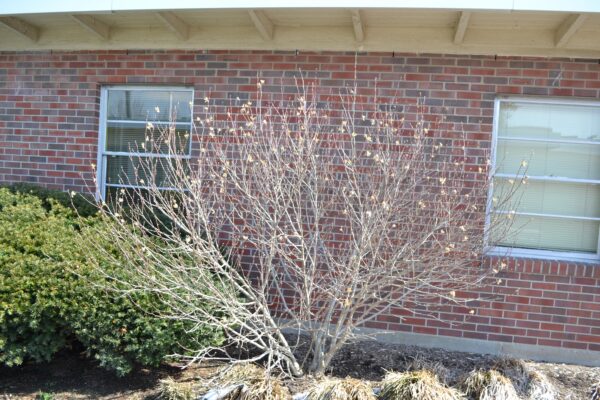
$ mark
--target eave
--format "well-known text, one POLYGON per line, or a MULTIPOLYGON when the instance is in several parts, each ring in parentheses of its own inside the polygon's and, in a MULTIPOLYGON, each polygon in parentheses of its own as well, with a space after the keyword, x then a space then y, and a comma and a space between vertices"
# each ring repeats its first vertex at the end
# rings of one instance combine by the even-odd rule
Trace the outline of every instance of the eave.
POLYGON ((173 0, 167 3, 150 0, 104 0, 93 2, 63 1, 40 3, 38 8, 30 7, 35 1, 8 3, 0 12, 0 51, 65 50, 191 49, 340 51, 371 51, 491 55, 515 55, 545 57, 600 58, 600 1, 564 1, 502 0, 493 3, 494 8, 486 8, 487 2, 468 0, 426 0, 418 2, 419 8, 408 8, 414 1, 374 0, 367 5, 365 1, 347 1, 343 8, 331 6, 331 1, 304 1, 301 8, 277 5, 271 0, 254 1, 226 0, 215 2, 194 2, 195 8, 178 8, 191 5, 191 0, 173 0))

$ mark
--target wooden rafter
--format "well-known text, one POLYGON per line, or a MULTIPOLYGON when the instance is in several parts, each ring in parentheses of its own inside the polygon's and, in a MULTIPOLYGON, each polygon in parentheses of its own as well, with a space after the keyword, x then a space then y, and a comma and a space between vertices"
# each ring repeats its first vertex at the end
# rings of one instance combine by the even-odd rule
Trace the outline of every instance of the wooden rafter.
POLYGON ((167 11, 162 12, 157 12, 156 15, 160 20, 182 40, 187 40, 189 37, 189 25, 174 13, 167 11))
POLYGON ((364 41, 365 37, 365 30, 363 21, 360 10, 356 9, 355 10, 351 10, 352 20, 354 33, 356 41, 360 42, 364 41))
POLYGON ((75 14, 70 16, 76 21, 84 28, 99 38, 103 40, 108 40, 110 36, 110 26, 94 17, 90 15, 75 14))
POLYGON ((459 44, 463 43, 464 39, 469 23, 472 12, 462 11, 460 14, 458 22, 456 26, 454 36, 454 40, 453 40, 455 44, 459 44))
POLYGON ((561 47, 565 46, 572 37, 581 27, 587 18, 587 14, 571 14, 563 21, 556 31, 554 41, 556 47, 561 47))
POLYGON ((21 19, 15 17, 9 16, 0 17, 0 24, 4 25, 18 34, 25 37, 34 42, 38 41, 39 35, 39 28, 21 19))
POLYGON ((248 10, 249 15, 261 37, 265 40, 272 40, 274 32, 274 25, 270 19, 266 15, 263 11, 257 10, 248 10))

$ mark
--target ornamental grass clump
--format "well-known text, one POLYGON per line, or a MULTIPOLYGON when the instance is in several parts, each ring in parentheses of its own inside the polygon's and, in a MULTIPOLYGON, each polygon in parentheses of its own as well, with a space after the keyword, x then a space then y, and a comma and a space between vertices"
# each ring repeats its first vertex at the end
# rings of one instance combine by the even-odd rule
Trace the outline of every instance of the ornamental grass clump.
POLYGON ((417 356, 411 361, 407 364, 405 370, 408 371, 417 371, 424 370, 431 371, 443 384, 448 384, 451 379, 451 373, 442 363, 438 362, 434 362, 422 356, 417 356))
POLYGON ((591 393, 591 400, 600 400, 600 382, 597 383, 597 384, 593 386, 591 393))
POLYGON ((194 395, 193 384, 189 382, 179 382, 170 377, 168 377, 159 381, 159 390, 158 399, 163 400, 194 400, 194 395))
POLYGON ((280 379, 274 376, 264 369, 254 364, 236 364, 224 372, 218 381, 221 386, 240 385, 246 385, 245 390, 232 392, 237 394, 237 396, 244 400, 287 400, 291 398, 290 392, 283 384, 280 379))
POLYGON ((370 385, 366 382, 354 378, 336 379, 332 379, 326 378, 321 381, 312 388, 308 395, 308 400, 375 400, 376 398, 370 385))
POLYGON ((459 400, 464 398, 460 392, 441 383, 438 378, 433 372, 426 370, 421 370, 417 371, 412 371, 401 373, 394 372, 388 373, 384 379, 383 384, 379 398, 381 400, 459 400))
POLYGON ((501 357, 492 365, 490 369, 497 371, 510 380, 513 386, 518 393, 523 395, 527 392, 530 380, 530 375, 531 373, 528 367, 524 361, 520 359, 508 357, 501 357))
POLYGON ((464 391, 475 400, 520 400, 510 380, 495 370, 483 370, 479 369, 473 371, 467 376, 462 385, 464 391))
POLYGON ((555 388, 545 375, 542 374, 535 371, 533 371, 529 374, 529 378, 527 394, 529 400, 553 400, 557 399, 557 394, 555 388))

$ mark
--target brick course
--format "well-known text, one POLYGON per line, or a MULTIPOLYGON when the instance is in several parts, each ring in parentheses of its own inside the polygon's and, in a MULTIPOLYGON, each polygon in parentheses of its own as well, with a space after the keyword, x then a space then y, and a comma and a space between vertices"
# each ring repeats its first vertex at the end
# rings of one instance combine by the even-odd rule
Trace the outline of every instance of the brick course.
MULTIPOLYGON (((357 83, 362 101, 371 102, 376 93, 383 104, 396 98, 396 104, 408 113, 421 98, 426 120, 440 120, 440 130, 467 132, 467 142, 453 145, 466 145, 475 165, 482 163, 491 145, 494 98, 504 95, 600 99, 600 66, 597 60, 549 59, 543 58, 376 53, 360 54, 325 52, 321 53, 244 51, 84 51, 80 52, 54 52, 0 53, 0 182, 30 182, 61 190, 87 191, 93 184, 91 164, 96 163, 100 88, 104 85, 122 84, 187 85, 195 87, 196 108, 201 107, 203 97, 209 94, 213 102, 225 106, 253 98, 258 78, 266 80, 263 89, 272 99, 286 99, 296 93, 296 78, 303 76, 308 83, 316 83, 325 102, 329 101, 345 87, 357 83)), ((501 281, 473 293, 457 294, 466 298, 481 296, 479 300, 466 306, 444 306, 432 317, 422 317, 395 308, 371 323, 368 327, 419 333, 596 351, 600 351, 600 265, 538 260, 510 259, 501 281)))

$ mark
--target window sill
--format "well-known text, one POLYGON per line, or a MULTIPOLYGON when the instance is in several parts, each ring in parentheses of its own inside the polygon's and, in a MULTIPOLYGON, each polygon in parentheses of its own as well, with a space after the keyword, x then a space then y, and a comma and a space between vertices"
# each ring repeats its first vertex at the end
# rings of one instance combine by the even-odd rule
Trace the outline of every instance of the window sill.
POLYGON ((490 256, 537 259, 542 260, 593 263, 600 264, 600 256, 595 253, 562 252, 558 251, 541 250, 517 248, 513 248, 496 246, 497 247, 491 247, 486 250, 485 255, 490 256))

